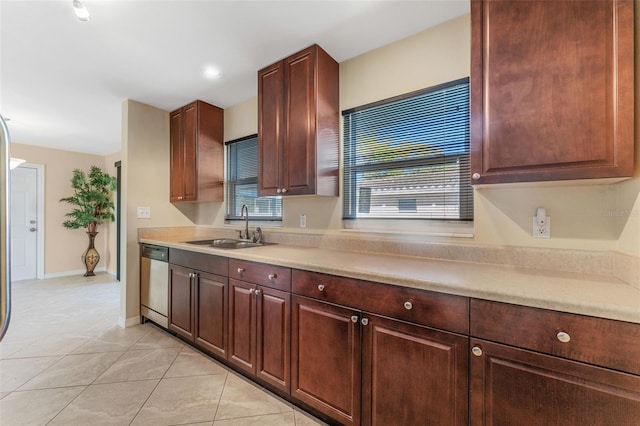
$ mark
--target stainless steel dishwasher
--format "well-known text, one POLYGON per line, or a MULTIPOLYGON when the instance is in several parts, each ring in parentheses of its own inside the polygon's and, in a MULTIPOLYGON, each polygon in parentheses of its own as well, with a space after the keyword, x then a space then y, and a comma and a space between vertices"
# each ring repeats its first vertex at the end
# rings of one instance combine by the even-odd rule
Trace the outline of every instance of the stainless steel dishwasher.
POLYGON ((169 252, 168 248, 147 244, 143 244, 141 248, 140 277, 140 297, 142 322, 149 320, 165 328, 168 328, 168 301, 169 295, 168 291, 169 269, 168 262, 169 252))

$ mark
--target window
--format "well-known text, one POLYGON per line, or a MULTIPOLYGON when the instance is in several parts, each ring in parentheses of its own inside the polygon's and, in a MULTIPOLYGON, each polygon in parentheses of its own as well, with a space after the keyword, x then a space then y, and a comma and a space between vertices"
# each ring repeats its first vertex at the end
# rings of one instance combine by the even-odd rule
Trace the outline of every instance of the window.
POLYGON ((473 192, 470 184, 469 133, 469 81, 465 78, 417 92, 349 110, 343 112, 344 126, 344 200, 343 219, 409 219, 413 218, 426 219, 469 220, 473 218, 473 192))
POLYGON ((257 190, 258 161, 257 134, 233 141, 227 142, 227 205, 226 220, 240 219, 243 204, 247 205, 250 218, 255 220, 276 221, 281 221, 282 215, 282 202, 281 197, 258 197, 257 190))

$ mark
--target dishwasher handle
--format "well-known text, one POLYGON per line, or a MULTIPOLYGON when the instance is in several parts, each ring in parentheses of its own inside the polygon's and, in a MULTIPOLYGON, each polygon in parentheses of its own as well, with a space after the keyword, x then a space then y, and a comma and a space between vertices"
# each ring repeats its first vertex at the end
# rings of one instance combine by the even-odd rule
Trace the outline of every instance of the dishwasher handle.
POLYGON ((168 262, 169 255, 169 251, 167 247, 155 246, 156 245, 143 244, 141 252, 142 257, 144 257, 164 262, 168 262))

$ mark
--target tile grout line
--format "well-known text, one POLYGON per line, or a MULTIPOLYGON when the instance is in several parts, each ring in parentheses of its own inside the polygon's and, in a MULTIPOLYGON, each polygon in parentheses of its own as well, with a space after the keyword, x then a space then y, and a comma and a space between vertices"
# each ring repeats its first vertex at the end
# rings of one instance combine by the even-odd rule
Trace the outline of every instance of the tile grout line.
MULTIPOLYGON (((184 349, 185 345, 183 343, 183 346, 162 376, 158 380, 156 384, 143 403, 142 403, 129 423, 129 426, 131 426, 149 400, 156 390, 162 381, 162 380, 166 378, 167 373, 175 363, 183 349, 184 349)), ((150 330, 145 336, 141 337, 136 343, 144 337, 150 333, 150 330)), ((134 345, 132 345, 131 350, 134 345)))
MULTIPOLYGON (((128 352, 128 350, 122 352, 120 356, 116 359, 101 373, 89 384, 84 386, 86 387, 75 397, 71 400, 50 419, 46 424, 48 425, 52 422, 67 408, 76 400, 88 390, 90 386, 92 386, 98 378, 102 376, 109 368, 124 356, 124 354, 128 352)), ((79 354, 67 354, 60 359, 62 359, 69 355, 81 355, 79 354)), ((109 353, 107 352, 95 352, 100 354, 109 353)))
MULTIPOLYGON (((84 385, 85 387, 76 397, 72 399, 53 416, 46 424, 48 425, 52 422, 66 409, 75 401, 87 391, 108 369, 122 358, 125 354, 129 352, 138 341, 147 335, 145 334, 135 341, 128 350, 122 352, 120 356, 116 359, 101 373, 88 385, 84 385)), ((79 354, 69 353, 61 357, 60 361, 67 356, 72 355, 102 354, 114 352, 120 352, 118 351, 102 351, 98 352, 79 354)), ((73 349, 77 350, 79 347, 73 349)))
POLYGON ((220 392, 216 406, 216 409, 213 415, 212 424, 212 426, 215 425, 216 421, 217 414, 219 410, 221 401, 228 381, 229 379, 229 373, 230 373, 226 366, 225 365, 226 374, 225 378, 224 383, 220 392))

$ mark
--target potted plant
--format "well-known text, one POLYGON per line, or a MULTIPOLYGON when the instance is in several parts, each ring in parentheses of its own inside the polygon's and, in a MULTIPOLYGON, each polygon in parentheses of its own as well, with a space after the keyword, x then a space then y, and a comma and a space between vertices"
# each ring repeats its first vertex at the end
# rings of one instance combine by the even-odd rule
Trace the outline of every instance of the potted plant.
POLYGON ((111 199, 111 194, 116 188, 116 179, 105 172, 97 166, 92 166, 88 175, 80 169, 74 169, 71 184, 74 191, 73 195, 59 200, 75 206, 73 210, 65 215, 68 219, 63 222, 64 227, 70 229, 78 229, 85 228, 89 239, 89 246, 82 256, 82 260, 86 268, 85 276, 94 276, 94 269, 100 260, 100 256, 94 246, 94 241, 97 234, 97 227, 105 221, 114 221, 114 204, 111 199))

